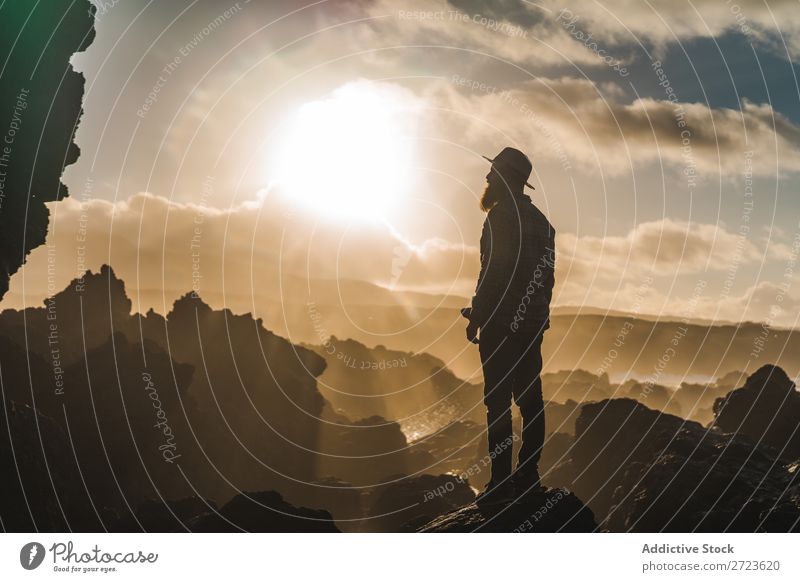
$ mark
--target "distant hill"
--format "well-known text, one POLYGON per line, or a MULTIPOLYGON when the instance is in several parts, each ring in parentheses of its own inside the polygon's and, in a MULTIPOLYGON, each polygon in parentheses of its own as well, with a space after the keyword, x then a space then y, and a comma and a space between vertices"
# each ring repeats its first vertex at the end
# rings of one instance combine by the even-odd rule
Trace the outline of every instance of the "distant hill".
MULTIPOLYGON (((688 319, 687 330, 678 317, 632 314, 589 307, 566 306, 553 308, 552 326, 544 338, 545 371, 584 369, 596 374, 607 373, 613 382, 632 378, 643 380, 656 376, 655 381, 662 385, 677 386, 683 382, 703 383, 734 371, 753 372, 766 362, 778 364, 792 376, 800 372, 800 331, 765 327, 758 323, 734 323, 710 322, 696 317, 688 319)), ((480 382, 480 364, 477 349, 464 340, 465 322, 458 310, 469 303, 469 298, 392 290, 362 281, 348 280, 305 279, 287 275, 267 280, 250 294, 226 292, 225 297, 203 292, 202 300, 213 309, 224 308, 235 314, 250 314, 275 333, 297 344, 320 345, 331 336, 352 339, 370 348, 381 345, 390 350, 407 353, 425 353, 437 358, 457 376, 473 383, 480 382)), ((179 290, 128 290, 133 305, 158 305, 167 310, 184 294, 179 290)))
MULTIPOLYGON (((764 327, 757 323, 718 325, 684 324, 678 321, 655 321, 623 315, 575 314, 560 314, 557 310, 551 319, 551 328, 546 332, 543 350, 546 371, 582 369, 595 373, 607 372, 614 381, 630 377, 645 379, 658 375, 657 383, 676 386, 683 382, 709 381, 733 371, 753 372, 766 362, 782 366, 791 377, 800 373, 800 331, 764 327), (754 358, 751 354, 759 345, 763 348, 754 358), (660 358, 669 360, 657 370, 660 358)), ((328 335, 351 338, 367 346, 383 345, 391 349, 412 353, 425 352, 438 358, 459 377, 474 381, 480 379, 480 363, 477 349, 466 341, 464 335, 465 322, 456 308, 435 308, 358 306, 315 303, 312 307, 301 304, 286 304, 279 310, 268 310, 263 313, 265 324, 293 341, 319 344, 328 335)))
MULTIPOLYGON (((595 315, 599 316, 636 319, 644 321, 659 322, 677 322, 682 321, 681 316, 673 314, 660 314, 636 313, 590 306, 556 306, 551 309, 551 313, 555 316, 595 315)), ((689 317, 686 322, 695 325, 705 326, 724 325, 736 325, 737 322, 721 320, 712 320, 695 317, 689 317)))

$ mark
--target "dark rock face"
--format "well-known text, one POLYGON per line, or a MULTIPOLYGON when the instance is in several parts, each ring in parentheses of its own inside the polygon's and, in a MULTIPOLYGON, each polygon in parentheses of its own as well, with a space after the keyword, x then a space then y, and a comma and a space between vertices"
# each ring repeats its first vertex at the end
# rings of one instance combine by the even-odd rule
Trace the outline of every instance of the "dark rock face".
POLYGON ((788 469, 791 476, 791 484, 775 504, 774 508, 769 511, 763 513, 761 517, 764 521, 763 529, 767 531, 784 532, 800 532, 800 516, 797 508, 800 507, 800 463, 793 463, 788 469))
POLYGON ((405 477, 397 474, 393 482, 373 488, 368 494, 367 505, 367 520, 364 527, 370 531, 395 532, 402 531, 406 532, 413 531, 438 516, 473 502, 475 496, 467 482, 450 475, 421 475, 414 477, 405 477))
POLYGON ((798 506, 787 499, 794 476, 769 448, 755 446, 748 438, 722 434, 693 422, 651 410, 633 400, 619 399, 586 404, 576 422, 576 436, 565 460, 558 464, 544 477, 546 482, 562 483, 572 488, 592 509, 603 527, 612 531, 671 532, 704 531, 770 531, 771 526, 785 532, 784 524, 800 513, 798 506))
MULTIPOLYGON (((250 316, 214 309, 190 294, 177 301, 167 318, 155 313, 131 315, 132 306, 123 283, 107 265, 95 273, 88 272, 46 302, 44 307, 0 313, 0 361, 7 383, 6 398, 33 406, 64 424, 63 404, 66 408, 82 462, 97 468, 88 480, 93 484, 108 464, 98 434, 125 447, 124 455, 117 449, 111 458, 117 477, 125 485, 137 481, 131 505, 159 496, 138 466, 161 475, 155 485, 172 500, 194 495, 224 501, 241 490, 279 490, 288 494, 297 489, 296 482, 312 482, 332 476, 356 485, 370 485, 398 472, 413 473, 436 465, 424 443, 410 448, 398 424, 379 417, 357 420, 339 415, 323 415, 329 408, 316 383, 326 364, 320 356, 270 332, 250 316), (196 488, 193 492, 172 464, 161 461, 153 407, 146 387, 151 379, 180 451, 179 465, 196 488), (26 357, 37 359, 29 378, 26 357)), ((106 471, 108 479, 97 488, 101 492, 116 491, 114 475, 106 471)), ((119 497, 109 507, 127 508, 127 503, 119 497)), ((293 496, 292 502, 312 503, 293 496)))
POLYGON ((72 453, 61 429, 52 419, 38 413, 29 406, 2 400, 0 408, 0 470, 2 474, 2 494, 0 498, 0 519, 4 532, 22 532, 31 531, 52 532, 67 531, 74 523, 75 516, 81 514, 75 506, 80 494, 78 486, 80 476, 69 468, 69 460, 72 453))
POLYGON ((754 449, 751 442, 741 439, 726 439, 713 435, 703 451, 692 455, 696 442, 681 434, 665 453, 646 468, 640 463, 631 464, 623 473, 612 508, 606 522, 607 527, 614 531, 652 531, 749 532, 766 530, 765 519, 771 515, 773 524, 782 519, 800 517, 798 508, 784 507, 776 511, 775 504, 782 496, 789 481, 783 466, 774 467, 774 458, 754 449))
POLYGON ((563 488, 556 488, 530 494, 514 503, 503 505, 490 505, 475 503, 439 517, 418 530, 422 532, 456 533, 475 532, 535 533, 550 532, 594 532, 597 528, 592 511, 572 493, 563 488))
POLYGON ((795 385, 779 366, 765 365, 747 378, 743 387, 732 391, 725 396, 714 401, 713 409, 715 417, 714 426, 725 432, 743 434, 758 442, 773 447, 781 458, 788 460, 800 460, 800 396, 795 385))
MULTIPOLYGON (((313 353, 295 346, 265 329, 249 315, 236 315, 227 310, 213 310, 200 299, 187 294, 176 302, 166 318, 150 312, 141 321, 143 335, 179 362, 192 366, 195 370, 188 392, 194 406, 190 416, 192 428, 183 439, 195 442, 202 451, 203 458, 196 467, 188 467, 193 482, 199 483, 200 496, 223 500, 236 493, 236 489, 254 491, 280 488, 277 473, 301 480, 310 480, 316 477, 314 470, 316 462, 311 452, 316 450, 321 427, 317 419, 324 403, 316 387, 316 377, 324 368, 324 361, 313 353), (234 486, 213 478, 213 467, 217 467, 234 486)), ((131 329, 135 318, 130 317, 131 329)))
POLYGON ((332 517, 327 511, 295 507, 284 501, 280 494, 273 491, 268 492, 244 493, 236 496, 218 511, 198 518, 190 523, 191 532, 222 532, 226 533, 239 532, 275 533, 288 532, 338 533, 332 517))
MULTIPOLYGON (((187 509, 182 499, 214 500, 220 506, 242 491, 279 491, 292 505, 327 508, 353 530, 396 530, 422 514, 403 510, 390 519, 370 519, 392 503, 391 496, 421 500, 435 474, 459 471, 474 460, 483 427, 468 421, 455 423, 410 444, 398 424, 378 416, 356 420, 333 413, 317 388, 317 377, 325 368, 325 359, 266 330, 258 319, 212 308, 191 294, 178 301, 166 318, 152 312, 133 316, 124 284, 107 265, 97 273, 86 273, 42 307, 0 313, 0 360, 6 409, 18 411, 8 416, 14 441, 3 446, 0 469, 14 492, 0 506, 2 523, 17 530, 100 531, 110 528, 125 531, 183 531, 198 509, 187 509), (18 510, 26 507, 13 456, 17 451, 22 457, 21 481, 38 511, 32 516, 18 510), (393 474, 408 482, 385 494, 393 474), (64 467, 54 470, 56 460, 64 467)), ((472 501, 473 493, 465 483, 466 496, 452 496, 458 505, 425 505, 424 521, 472 501)))
POLYGON ((314 482, 304 483, 295 483, 291 489, 286 488, 285 499, 292 504, 315 508, 323 508, 331 513, 339 530, 346 532, 362 531, 363 515, 362 499, 364 490, 354 486, 350 483, 334 477, 328 477, 314 482))
POLYGON ((52 403, 52 373, 48 374, 50 364, 35 354, 26 351, 0 335, 0 370, 3 394, 0 402, 0 529, 11 532, 36 531, 85 531, 102 530, 99 517, 103 510, 102 505, 95 506, 87 496, 80 469, 75 462, 75 450, 64 422, 65 415, 63 406, 52 403), (38 386, 48 386, 47 390, 34 394, 29 385, 31 381, 38 386))
POLYGON ((3 143, 9 149, 0 153, 6 156, 3 161, 4 180, 0 186, 0 299, 7 292, 9 279, 21 266, 32 249, 44 243, 49 221, 49 211, 45 203, 67 197, 67 188, 60 181, 64 167, 75 162, 79 154, 78 146, 73 143, 73 137, 82 113, 83 75, 75 72, 69 62, 74 53, 85 50, 94 38, 94 6, 87 0, 58 0, 48 3, 46 10, 36 9, 26 0, 13 0, 4 3, 0 12, 0 53, 9 57, 0 77, 0 120, 3 143))
POLYGON ((297 507, 285 501, 279 493, 272 491, 242 493, 236 496, 219 509, 213 501, 192 497, 169 502, 149 500, 138 506, 133 513, 121 517, 113 516, 104 523, 110 532, 175 532, 224 533, 247 532, 275 533, 290 532, 335 533, 339 531, 334 524, 333 517, 326 511, 297 507))
MULTIPOLYGON (((56 427, 40 436, 21 427, 13 433, 15 451, 29 447, 51 460, 55 451, 62 451, 55 458, 66 470, 53 476, 53 488, 59 492, 80 483, 77 501, 73 495, 69 509, 77 505, 89 508, 88 514, 95 515, 99 528, 106 508, 123 511, 147 499, 162 497, 177 499, 191 495, 193 491, 181 476, 175 463, 166 459, 174 453, 190 467, 197 455, 193 454, 183 411, 193 411, 192 399, 185 393, 193 372, 191 367, 177 363, 152 343, 132 344, 121 334, 114 334, 105 344, 90 350, 79 360, 69 365, 59 360, 57 369, 52 358, 44 359, 0 336, 0 364, 6 384, 5 397, 16 407, 27 406, 56 427), (154 391, 149 391, 142 374, 145 369, 154 391), (56 377, 64 380, 60 385, 55 382, 56 377), (149 362, 146 369, 143 364, 143 357, 149 362)), ((35 481, 29 478, 24 481, 27 488, 35 481)))
POLYGON ((218 510, 214 501, 191 497, 172 501, 148 500, 136 507, 134 511, 121 516, 114 513, 104 523, 109 532, 157 532, 162 533, 179 532, 189 532, 193 520, 218 510))

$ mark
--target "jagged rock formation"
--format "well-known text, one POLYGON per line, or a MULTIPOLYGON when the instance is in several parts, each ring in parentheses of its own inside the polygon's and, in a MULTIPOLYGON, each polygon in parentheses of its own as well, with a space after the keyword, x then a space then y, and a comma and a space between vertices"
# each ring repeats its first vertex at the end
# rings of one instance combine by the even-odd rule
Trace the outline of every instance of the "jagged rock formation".
MULTIPOLYGON (((326 365, 321 357, 272 333, 250 316, 212 309, 200 299, 187 295, 177 302, 166 318, 155 313, 134 316, 123 283, 108 266, 75 280, 41 307, 0 313, 0 359, 7 407, 30 407, 34 429, 36 413, 54 427, 39 441, 36 431, 19 429, 13 450, 43 450, 47 460, 54 456, 66 463, 63 481, 55 472, 54 484, 36 495, 38 508, 58 507, 58 492, 80 483, 69 504, 92 518, 90 524, 72 529, 100 530, 109 522, 136 531, 159 519, 158 503, 165 510, 178 500, 199 496, 223 504, 241 491, 277 490, 293 505, 330 508, 339 517, 352 523, 371 515, 375 498, 370 487, 390 481, 392 476, 456 471, 475 458, 481 427, 470 422, 456 423, 411 444, 396 423, 377 416, 358 420, 331 413, 315 381, 326 365)), ((59 523, 46 513, 41 520, 64 531, 76 518, 68 513, 59 523)), ((425 485, 413 479, 404 486, 421 499, 425 485)), ((0 514, 23 506, 24 498, 16 494, 0 514)), ((3 457, 4 475, 14 475, 14 459, 3 457)), ((191 516, 184 513, 168 525, 177 530, 191 516)), ((29 465, 39 466, 46 461, 31 454, 29 465)), ((33 529, 31 519, 18 530, 33 529)), ((412 519, 412 512, 399 519, 412 519)))
POLYGON ((368 347, 357 341, 330 336, 324 345, 304 345, 326 360, 327 365, 318 382, 320 391, 336 412, 352 418, 378 416, 399 422, 405 434, 414 439, 435 432, 456 418, 480 421, 483 414, 482 403, 482 387, 457 378, 441 360, 426 353, 411 353, 388 349, 384 346, 368 347))
POLYGON ((615 386, 610 384, 608 374, 595 375, 585 370, 578 369, 546 373, 542 375, 543 396, 545 400, 562 403, 572 400, 579 402, 596 401, 612 397, 615 386))
POLYGON ((478 532, 534 533, 549 532, 593 532, 598 528, 591 510, 578 499, 574 494, 563 488, 557 488, 529 494, 514 503, 493 505, 475 503, 441 516, 419 529, 420 532, 445 532, 449 533, 478 532))
POLYGON ((6 293, 10 276, 19 269, 32 249, 44 243, 49 221, 49 211, 45 204, 68 196, 67 188, 60 180, 64 167, 75 162, 80 151, 72 140, 82 113, 83 75, 75 72, 69 62, 74 53, 85 50, 94 39, 94 6, 87 0, 53 0, 44 10, 25 0, 10 0, 0 5, 0 54, 8 56, 0 77, 0 137, 4 147, 0 149, 0 246, 0 299, 6 293))
POLYGON ((226 533, 241 532, 275 533, 288 532, 334 533, 339 532, 330 513, 323 510, 315 510, 302 507, 298 508, 286 503, 280 495, 272 490, 267 492, 243 493, 236 496, 218 511, 209 513, 190 522, 188 527, 195 533, 222 532, 226 533))
POLYGON ((700 531, 762 531, 777 523, 791 521, 800 511, 796 505, 787 502, 787 491, 794 477, 768 448, 758 447, 747 438, 706 429, 697 423, 654 411, 630 399, 615 399, 584 405, 576 424, 576 435, 565 460, 557 464, 545 477, 545 482, 562 483, 575 491, 592 509, 603 527, 612 531, 673 532, 700 531))
POLYGON ((783 370, 777 366, 765 365, 748 377, 742 388, 737 389, 714 401, 713 409, 715 417, 714 426, 725 432, 740 433, 748 436, 757 442, 773 447, 779 456, 785 460, 800 460, 800 395, 795 385, 783 370))
MULTIPOLYGON (((556 421, 562 421, 568 416, 566 425, 561 427, 548 421, 549 431, 573 433, 574 409, 584 403, 614 398, 630 398, 637 400, 650 408, 693 419, 693 414, 701 415, 710 413, 710 408, 715 398, 723 395, 735 386, 731 385, 726 389, 719 383, 709 386, 683 384, 680 389, 676 391, 659 384, 646 384, 634 379, 629 379, 620 384, 611 383, 607 373, 596 375, 583 369, 542 374, 543 396, 553 409, 550 413, 556 421), (559 403, 568 404, 571 410, 558 410, 559 403)), ((719 381, 729 381, 729 375, 719 381)))

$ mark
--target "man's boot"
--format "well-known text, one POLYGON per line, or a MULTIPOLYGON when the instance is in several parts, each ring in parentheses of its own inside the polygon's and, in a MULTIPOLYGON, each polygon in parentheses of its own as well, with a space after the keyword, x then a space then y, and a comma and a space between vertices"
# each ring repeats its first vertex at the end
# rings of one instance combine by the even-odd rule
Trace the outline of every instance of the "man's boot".
POLYGON ((513 477, 515 496, 519 499, 540 493, 544 488, 541 483, 541 479, 536 465, 529 463, 530 467, 523 467, 516 470, 513 477))
POLYGON ((476 498, 476 503, 489 505, 510 503, 514 499, 515 489, 510 477, 502 481, 496 482, 492 480, 486 485, 484 489, 476 498))
POLYGON ((511 475, 513 448, 507 444, 512 430, 510 410, 505 414, 492 415, 490 410, 489 418, 490 424, 488 432, 489 450, 489 456, 491 460, 491 479, 477 499, 477 503, 499 503, 511 501, 515 492, 511 475))

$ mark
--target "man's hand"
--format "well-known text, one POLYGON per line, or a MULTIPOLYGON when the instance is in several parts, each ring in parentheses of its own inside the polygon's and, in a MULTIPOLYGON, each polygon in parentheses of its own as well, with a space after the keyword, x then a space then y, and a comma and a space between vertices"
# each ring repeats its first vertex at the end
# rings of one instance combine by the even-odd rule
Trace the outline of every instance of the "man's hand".
POLYGON ((479 326, 471 321, 467 324, 466 332, 466 336, 469 341, 474 344, 479 344, 478 338, 478 334, 479 326))

